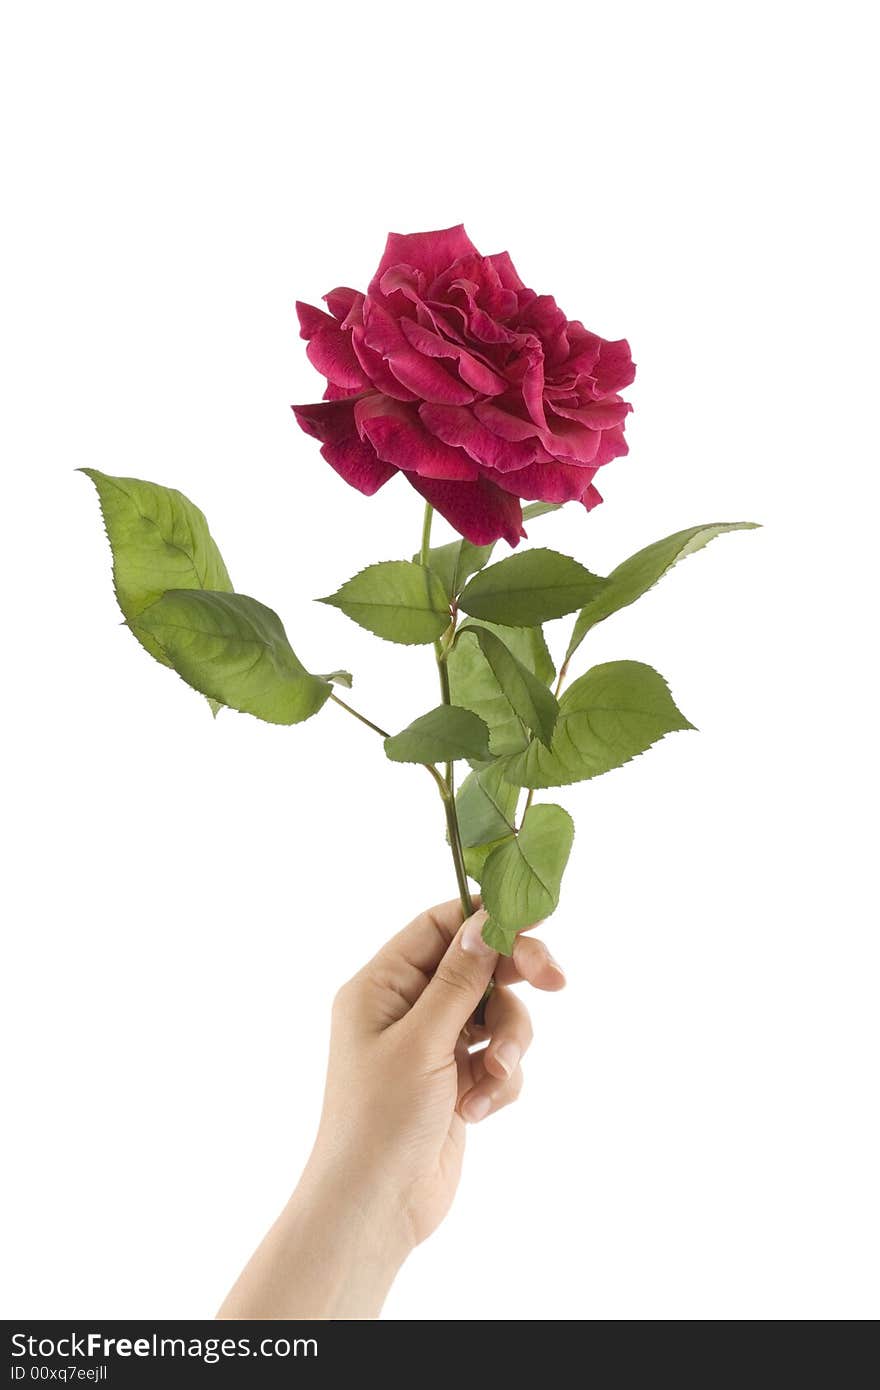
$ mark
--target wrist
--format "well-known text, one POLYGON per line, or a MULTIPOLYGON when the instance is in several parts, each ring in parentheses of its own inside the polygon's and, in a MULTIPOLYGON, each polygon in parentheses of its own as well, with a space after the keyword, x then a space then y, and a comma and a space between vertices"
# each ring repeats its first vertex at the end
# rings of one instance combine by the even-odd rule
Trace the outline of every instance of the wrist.
POLYGON ((311 1159, 278 1223, 289 1257, 308 1266, 311 1311, 300 1316, 352 1319, 377 1317, 396 1274, 415 1244, 406 1211, 391 1185, 365 1170, 365 1165, 326 1159, 316 1152, 311 1159))

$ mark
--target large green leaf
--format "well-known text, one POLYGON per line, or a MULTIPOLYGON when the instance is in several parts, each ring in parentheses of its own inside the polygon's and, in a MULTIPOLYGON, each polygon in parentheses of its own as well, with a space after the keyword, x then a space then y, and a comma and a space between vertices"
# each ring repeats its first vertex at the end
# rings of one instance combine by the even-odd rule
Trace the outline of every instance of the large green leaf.
POLYGON ((308 718, 319 710, 331 693, 331 684, 307 672, 291 648, 278 615, 254 599, 240 594, 194 590, 171 590, 141 614, 138 621, 158 645, 166 659, 189 685, 213 700, 271 723, 294 724, 308 718))
POLYGON ((493 762, 470 773, 460 787, 456 797, 457 816, 463 848, 470 849, 513 832, 519 790, 503 778, 500 763, 493 762))
POLYGON ((463 860, 467 874, 479 884, 481 881, 486 861, 493 851, 508 840, 512 838, 513 832, 509 832, 504 836, 493 841, 469 847, 463 847, 463 860))
POLYGON ((558 704, 553 694, 543 682, 513 654, 497 633, 482 625, 470 623, 459 630, 458 643, 465 642, 472 638, 477 642, 502 693, 516 716, 545 744, 549 746, 558 714, 558 704))
POLYGON ((677 562, 701 549, 717 536, 730 531, 759 528, 755 522, 709 524, 690 528, 671 535, 639 551, 620 564, 608 577, 606 584, 584 607, 577 618, 566 656, 566 661, 571 657, 591 628, 615 612, 634 602, 658 582, 677 562))
POLYGON ((449 705, 442 705, 418 718, 398 734, 386 738, 384 745, 387 756, 393 761, 419 763, 450 762, 460 758, 488 759, 489 755, 487 726, 472 711, 449 705))
POLYGON ((218 548, 210 534, 204 514, 179 491, 139 479, 110 476, 90 467, 81 469, 95 484, 112 555, 114 588, 119 606, 132 632, 151 655, 164 664, 169 664, 152 635, 135 622, 141 613, 169 589, 197 589, 232 592, 232 584, 218 548))
POLYGON ((451 618, 448 600, 440 579, 428 569, 410 561, 389 561, 370 565, 345 583, 335 594, 318 601, 337 607, 361 626, 387 640, 403 644, 428 644, 438 639, 449 625, 451 618))
POLYGON ((695 727, 677 709, 664 679, 652 667, 633 661, 617 661, 596 666, 572 684, 561 698, 558 719, 550 749, 533 740, 526 749, 503 760, 503 776, 515 786, 534 788, 561 786, 591 778, 620 766, 647 749, 667 733, 695 727))
MULTIPOLYGON (((465 622, 459 631, 458 639, 448 655, 447 664, 453 702, 474 711, 489 727, 491 752, 497 756, 518 750, 525 745, 526 736, 522 722, 512 707, 478 642, 461 640, 472 624, 465 622)), ((482 624, 501 640, 517 661, 546 685, 553 680, 555 672, 541 628, 515 628, 492 624, 482 624)))
POLYGON ((572 558, 546 548, 538 548, 512 555, 485 569, 470 580, 460 598, 460 607, 471 616, 511 626, 535 626, 564 615, 583 605, 598 593, 606 581, 594 575, 572 558))
POLYGON ((558 904, 561 881, 572 846, 574 827, 570 814, 557 805, 543 804, 530 807, 517 836, 501 843, 489 854, 482 868, 481 884, 483 904, 490 917, 483 928, 483 936, 487 943, 504 954, 510 954, 518 932, 538 922, 552 913, 558 904))

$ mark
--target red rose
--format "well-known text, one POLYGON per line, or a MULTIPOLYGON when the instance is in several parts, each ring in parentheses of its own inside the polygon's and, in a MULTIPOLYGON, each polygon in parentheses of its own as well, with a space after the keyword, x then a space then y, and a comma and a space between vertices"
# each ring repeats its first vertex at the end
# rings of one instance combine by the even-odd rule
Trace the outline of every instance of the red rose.
POLYGON ((366 294, 339 287, 324 297, 330 313, 299 302, 297 309, 309 359, 328 380, 323 403, 293 407, 301 428, 322 442, 321 454, 347 482, 370 496, 398 470, 469 541, 482 545, 502 537, 515 546, 522 534, 521 498, 553 502, 580 501, 589 509, 602 500, 592 481, 599 467, 627 451, 623 424, 630 407, 616 392, 632 382, 635 370, 627 341, 608 342, 566 318, 551 296, 537 294, 522 283, 507 253, 481 257, 461 225, 442 231, 388 236, 385 252, 366 294))

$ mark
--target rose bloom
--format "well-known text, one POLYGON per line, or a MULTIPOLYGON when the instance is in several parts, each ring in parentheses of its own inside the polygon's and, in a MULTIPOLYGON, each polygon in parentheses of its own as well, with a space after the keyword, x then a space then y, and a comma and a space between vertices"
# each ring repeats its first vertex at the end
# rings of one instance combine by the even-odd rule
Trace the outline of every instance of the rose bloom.
POLYGON ((328 379, 323 403, 292 407, 302 429, 322 442, 321 454, 350 485, 371 496, 397 471, 469 541, 483 545, 502 537, 515 546, 523 533, 521 499, 560 503, 579 500, 588 510, 602 500, 592 481, 599 467, 627 451, 623 424, 630 407, 617 393, 632 382, 635 370, 627 341, 606 341, 565 316, 553 298, 525 287, 506 252, 481 257, 461 225, 446 230, 405 235, 392 233, 366 294, 339 287, 324 297, 330 313, 300 302, 296 307, 310 362, 328 379))

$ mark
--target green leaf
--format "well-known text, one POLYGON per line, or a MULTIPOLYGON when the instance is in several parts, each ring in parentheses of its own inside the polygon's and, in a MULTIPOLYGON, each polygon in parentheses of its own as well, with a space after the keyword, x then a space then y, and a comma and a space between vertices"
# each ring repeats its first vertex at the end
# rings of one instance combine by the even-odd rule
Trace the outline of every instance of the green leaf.
POLYGON ((195 590, 171 590, 141 614, 138 622, 157 643, 167 661, 187 683, 210 699, 274 724, 295 724, 310 717, 324 704, 331 692, 330 684, 306 671, 289 645, 281 620, 273 611, 257 601, 241 594, 195 590))
POLYGON ((460 629, 458 641, 472 637, 476 640, 505 698, 518 718, 545 744, 549 746, 558 714, 558 704, 552 692, 522 663, 513 654, 497 634, 489 629, 478 624, 469 624, 460 629))
POLYGON ((522 509, 523 522, 527 522, 560 509, 562 504, 557 503, 537 502, 533 502, 522 509))
MULTIPOLYGON (((455 599, 467 579, 487 564, 494 548, 494 543, 483 546, 475 546, 463 538, 448 544, 430 549, 428 557, 428 567, 440 580, 449 599, 455 599)), ((418 554, 413 556, 413 563, 418 563, 420 558, 418 554)))
POLYGON ((456 796, 456 808, 462 846, 467 849, 481 845, 513 832, 519 791, 503 778, 499 763, 495 762, 471 772, 463 782, 456 796))
POLYGON ((459 758, 487 759, 489 755, 487 726, 473 712, 453 705, 441 705, 413 722, 399 733, 385 739, 384 745, 387 756, 393 761, 419 763, 451 762, 459 758))
MULTIPOLYGON (((446 659, 453 702, 457 705, 470 709, 482 718, 490 730, 490 747, 493 755, 498 756, 521 749, 527 740, 524 728, 478 643, 461 641, 463 634, 471 630, 473 624, 466 622, 459 630, 459 635, 446 659)), ((496 634, 517 661, 546 685, 553 680, 555 672, 541 628, 516 628, 484 623, 484 628, 496 634)))
POLYGON ((436 641, 450 624, 449 604, 442 583, 430 570, 409 561, 390 561, 370 565, 349 580, 333 595, 318 601, 337 607, 361 626, 382 638, 402 644, 426 644, 436 641))
POLYGON ((206 697, 211 712, 214 719, 216 719, 221 709, 224 707, 221 702, 211 697, 206 697))
POLYGON ((606 581, 594 575, 573 559, 550 549, 539 548, 512 555, 489 567, 470 580, 460 598, 460 607, 471 616, 511 626, 537 626, 548 620, 560 617, 582 606, 599 592, 606 581))
POLYGON ((325 674, 321 674, 317 678, 326 682, 351 689, 353 684, 353 677, 351 673, 343 670, 338 670, 325 674))
POLYGON ((132 632, 151 655, 163 664, 169 664, 152 635, 135 623, 140 614, 170 588, 232 592, 232 584, 219 551, 210 534, 204 514, 179 491, 135 478, 110 476, 91 468, 81 469, 95 484, 112 555, 114 588, 119 606, 132 632))
POLYGON ((710 524, 694 527, 675 533, 639 551, 620 564, 608 577, 605 587, 588 602, 578 616, 566 656, 568 661, 591 628, 615 612, 634 602, 658 582, 677 562, 701 549, 717 536, 730 531, 760 528, 755 522, 710 524))
POLYGON ((486 862, 489 856, 494 850, 512 837, 512 831, 505 836, 493 841, 475 846, 463 848, 463 859, 466 871, 471 878, 480 884, 486 862))
POLYGON ((620 766, 645 751, 667 733, 695 727, 677 709, 664 679, 652 667, 633 661, 617 661, 596 666, 572 684, 560 699, 558 719, 550 749, 534 741, 526 749, 503 760, 503 776, 515 786, 534 788, 561 786, 591 778, 620 766))
POLYGON ((504 954, 511 954, 517 933, 550 915, 558 904, 561 881, 569 857, 574 835, 574 826, 571 816, 558 805, 544 804, 530 807, 517 836, 498 845, 488 856, 483 867, 481 882, 483 904, 490 917, 483 928, 483 936, 487 943, 504 954))

